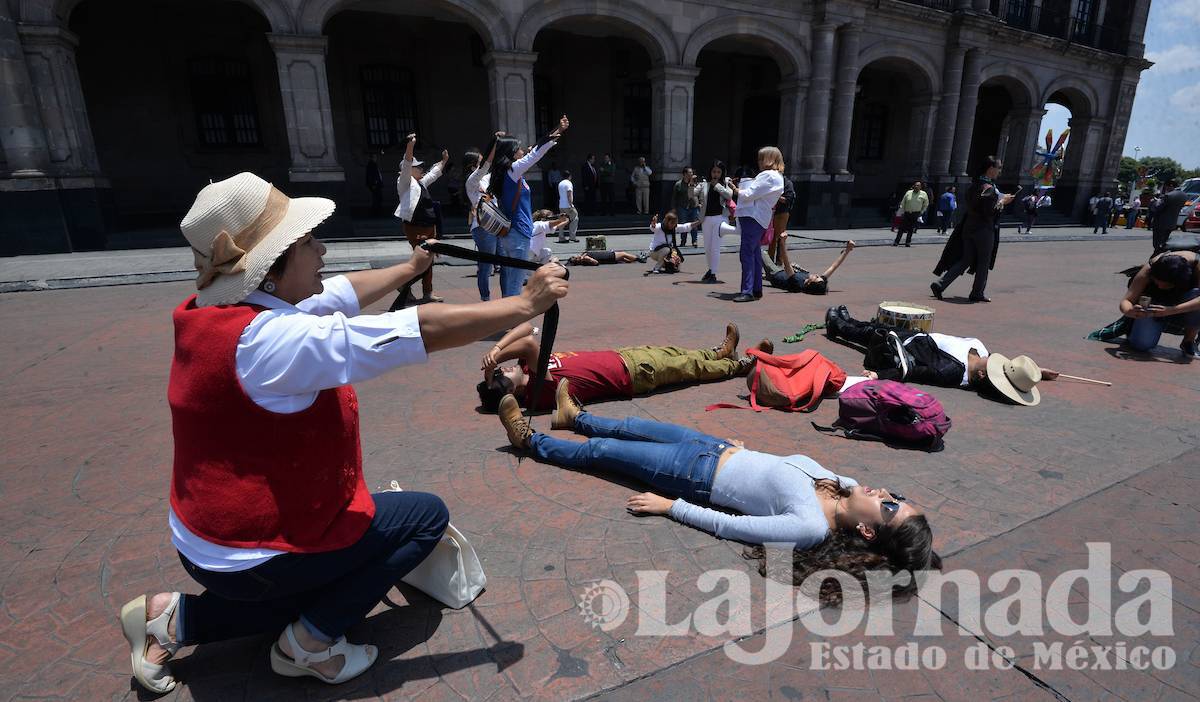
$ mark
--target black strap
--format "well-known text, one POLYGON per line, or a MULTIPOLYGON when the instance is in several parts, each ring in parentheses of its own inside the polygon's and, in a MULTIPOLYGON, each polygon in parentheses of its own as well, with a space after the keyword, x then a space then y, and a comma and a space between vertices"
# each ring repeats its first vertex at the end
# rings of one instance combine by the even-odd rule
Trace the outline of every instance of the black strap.
MULTIPOLYGON (((547 372, 559 321, 559 307, 557 302, 544 313, 543 329, 536 372, 526 409, 527 415, 531 415, 540 396, 540 390, 547 372)), ((527 260, 483 252, 440 242, 434 243, 424 242, 420 247, 430 252, 468 260, 534 271, 542 266, 541 264, 527 260)), ((564 278, 569 279, 569 270, 564 266, 564 278)), ((402 289, 400 295, 405 296, 408 290, 402 289)))

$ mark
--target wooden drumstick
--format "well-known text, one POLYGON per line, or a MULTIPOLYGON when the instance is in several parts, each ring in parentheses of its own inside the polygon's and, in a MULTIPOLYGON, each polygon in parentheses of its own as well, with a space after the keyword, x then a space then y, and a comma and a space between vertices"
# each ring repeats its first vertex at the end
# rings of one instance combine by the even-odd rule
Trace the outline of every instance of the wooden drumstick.
POLYGON ((1083 377, 1070 375, 1063 373, 1059 373, 1058 378, 1062 378, 1074 380, 1082 382, 1102 385, 1107 386, 1112 386, 1111 382, 1099 380, 1083 377))

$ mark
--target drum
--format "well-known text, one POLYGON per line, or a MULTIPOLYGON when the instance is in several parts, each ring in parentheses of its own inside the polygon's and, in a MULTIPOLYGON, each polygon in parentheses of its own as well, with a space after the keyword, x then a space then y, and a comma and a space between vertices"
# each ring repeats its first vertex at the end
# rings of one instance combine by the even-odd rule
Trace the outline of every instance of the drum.
POLYGON ((597 236, 586 236, 586 251, 602 251, 608 249, 606 237, 602 235, 597 236))
POLYGON ((884 324, 910 330, 929 333, 932 329, 935 310, 927 306, 909 302, 899 301, 885 301, 879 304, 875 321, 884 324))

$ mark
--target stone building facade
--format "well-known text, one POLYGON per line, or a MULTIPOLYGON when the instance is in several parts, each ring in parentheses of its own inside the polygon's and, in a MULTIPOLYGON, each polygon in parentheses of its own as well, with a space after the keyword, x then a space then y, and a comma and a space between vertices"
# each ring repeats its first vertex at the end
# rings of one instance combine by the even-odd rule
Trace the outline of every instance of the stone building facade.
MULTIPOLYGON (((878 223, 889 196, 918 177, 938 188, 965 181, 981 157, 995 152, 1006 160, 1002 182, 1025 184, 1046 103, 1059 103, 1071 110, 1071 137, 1056 202, 1077 214, 1094 189, 1113 185, 1141 70, 1149 0, 640 0, 0 0, 0 255, 103 247, 107 233, 176 223, 202 184, 245 170, 256 171, 292 195, 321 194, 338 200, 340 217, 326 225, 332 235, 352 233, 370 198, 364 182, 368 153, 378 153, 388 194, 406 132, 416 131, 422 155, 483 145, 496 128, 533 140, 565 112, 573 119, 571 134, 549 158, 577 174, 586 153, 611 153, 618 165, 617 199, 639 155, 654 169, 658 204, 686 164, 705 174, 714 159, 749 165, 758 146, 776 142, 783 149, 799 200, 792 222, 813 228, 878 223)), ((453 199, 453 173, 438 185, 443 199, 453 199)))

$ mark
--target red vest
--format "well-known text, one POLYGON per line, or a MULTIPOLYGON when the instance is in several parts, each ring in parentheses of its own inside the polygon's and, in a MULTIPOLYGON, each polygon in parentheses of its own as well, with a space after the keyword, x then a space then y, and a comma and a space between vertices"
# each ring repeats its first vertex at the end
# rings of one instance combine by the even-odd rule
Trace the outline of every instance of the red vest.
POLYGON ((175 350, 168 389, 175 445, 171 508, 190 531, 209 542, 230 547, 265 548, 301 553, 322 552, 348 547, 360 538, 374 517, 374 503, 363 479, 358 429, 358 401, 350 385, 321 391, 313 405, 303 411, 287 414, 271 412, 255 404, 245 393, 237 376, 235 358, 238 339, 248 324, 264 308, 247 305, 196 307, 194 295, 174 310, 175 350))

